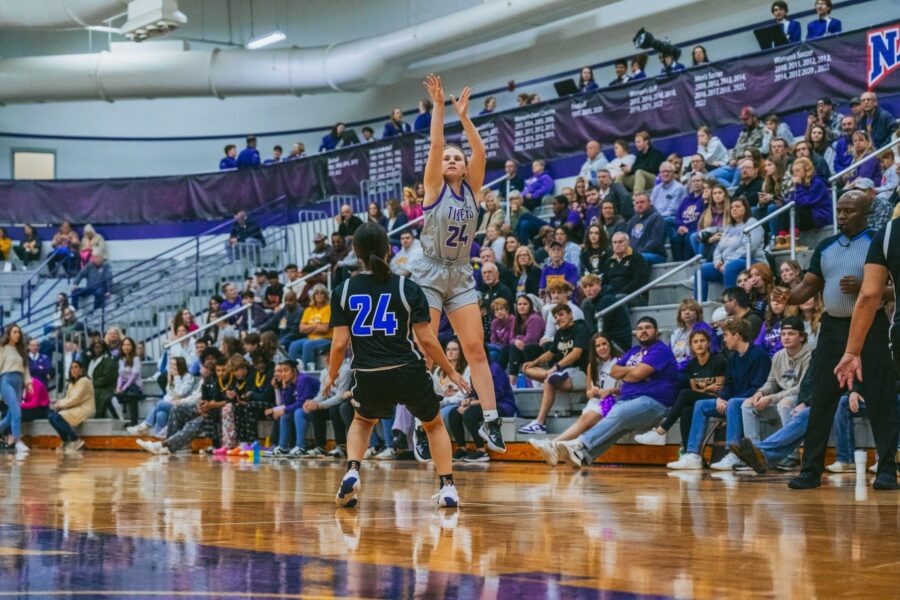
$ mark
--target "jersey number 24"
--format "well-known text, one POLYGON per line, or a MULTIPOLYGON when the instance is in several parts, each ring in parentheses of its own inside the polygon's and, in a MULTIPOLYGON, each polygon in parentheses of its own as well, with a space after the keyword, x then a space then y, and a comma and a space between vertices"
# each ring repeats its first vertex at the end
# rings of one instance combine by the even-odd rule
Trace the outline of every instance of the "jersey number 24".
POLYGON ((398 326, 395 313, 387 310, 391 298, 391 294, 381 294, 378 299, 371 322, 369 318, 372 311, 372 298, 368 295, 362 294, 358 295, 351 295, 349 299, 349 309, 357 312, 351 330, 353 335, 360 336, 371 336, 375 332, 381 332, 387 335, 395 335, 398 326))
POLYGON ((469 239, 466 234, 467 224, 463 224, 461 227, 456 225, 450 225, 448 228, 449 237, 446 239, 445 243, 446 247, 455 248, 461 245, 465 245, 468 243, 469 239))

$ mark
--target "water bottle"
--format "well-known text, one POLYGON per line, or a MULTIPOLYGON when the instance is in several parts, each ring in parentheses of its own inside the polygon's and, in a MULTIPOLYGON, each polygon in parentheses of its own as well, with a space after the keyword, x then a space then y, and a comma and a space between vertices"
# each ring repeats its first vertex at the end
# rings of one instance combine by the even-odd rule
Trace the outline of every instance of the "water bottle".
POLYGON ((526 382, 526 377, 524 373, 520 373, 517 378, 516 387, 519 389, 524 389, 526 386, 527 380, 526 382))
POLYGON ((253 464, 260 464, 260 445, 258 440, 255 440, 251 447, 252 456, 252 460, 253 464))

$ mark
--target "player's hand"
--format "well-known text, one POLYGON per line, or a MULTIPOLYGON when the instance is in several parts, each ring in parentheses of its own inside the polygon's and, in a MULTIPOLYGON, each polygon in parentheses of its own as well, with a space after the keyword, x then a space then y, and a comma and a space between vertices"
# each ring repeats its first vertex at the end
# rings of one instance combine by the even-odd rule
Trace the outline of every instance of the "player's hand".
POLYGON ((852 390, 854 381, 862 382, 862 367, 860 357, 856 355, 845 353, 834 370, 836 376, 841 387, 845 387, 852 390))
POLYGON ((471 94, 471 88, 467 86, 463 88, 463 89, 458 99, 451 94, 450 99, 456 112, 461 118, 467 115, 469 101, 471 94))
POLYGON ((431 99, 435 105, 443 105, 445 101, 441 78, 433 73, 429 73, 423 82, 423 84, 431 99))
POLYGON ((465 396, 471 393, 471 389, 468 383, 462 375, 454 371, 454 372, 449 375, 450 380, 457 386, 460 391, 464 392, 465 396))

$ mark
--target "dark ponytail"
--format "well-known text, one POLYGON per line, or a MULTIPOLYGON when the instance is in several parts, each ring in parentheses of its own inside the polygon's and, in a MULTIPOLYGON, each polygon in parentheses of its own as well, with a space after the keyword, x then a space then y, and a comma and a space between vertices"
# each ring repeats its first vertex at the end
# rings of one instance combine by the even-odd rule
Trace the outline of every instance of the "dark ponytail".
POLYGON ((357 257, 373 274, 378 282, 385 282, 390 278, 391 272, 390 268, 384 257, 390 253, 390 244, 386 232, 378 223, 366 223, 357 228, 353 236, 353 247, 357 257))

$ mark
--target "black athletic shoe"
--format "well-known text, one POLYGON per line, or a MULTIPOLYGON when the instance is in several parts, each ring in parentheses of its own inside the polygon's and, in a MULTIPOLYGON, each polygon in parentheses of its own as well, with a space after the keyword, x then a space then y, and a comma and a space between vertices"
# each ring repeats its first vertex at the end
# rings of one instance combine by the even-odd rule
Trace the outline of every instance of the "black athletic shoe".
POLYGON ((873 489, 878 490, 898 490, 900 487, 895 476, 889 473, 879 473, 876 477, 873 483, 873 489))
POLYGON ((404 450, 408 449, 408 443, 407 436, 402 432, 395 430, 393 433, 393 442, 392 446, 397 450, 404 450))
POLYGON ((788 485, 789 489, 801 490, 817 488, 821 486, 821 478, 806 472, 801 472, 800 475, 789 480, 788 485))
POLYGON ((416 460, 423 463, 428 463, 431 459, 431 454, 427 434, 421 426, 417 426, 414 431, 414 439, 413 450, 416 460))
POLYGON ((503 439, 501 430, 502 420, 499 418, 493 421, 483 423, 478 431, 479 436, 486 442, 489 449, 498 453, 506 453, 506 447, 503 439))
POLYGON ((452 458, 454 462, 460 462, 469 455, 469 451, 464 447, 459 447, 453 454, 452 458))
POLYGON ((463 460, 463 462, 472 463, 482 463, 490 461, 490 457, 486 452, 482 450, 476 449, 467 455, 463 460))
POLYGON ((749 438, 743 438, 736 443, 730 444, 730 450, 748 466, 753 469, 756 473, 761 474, 765 473, 769 469, 764 455, 753 443, 749 438))

